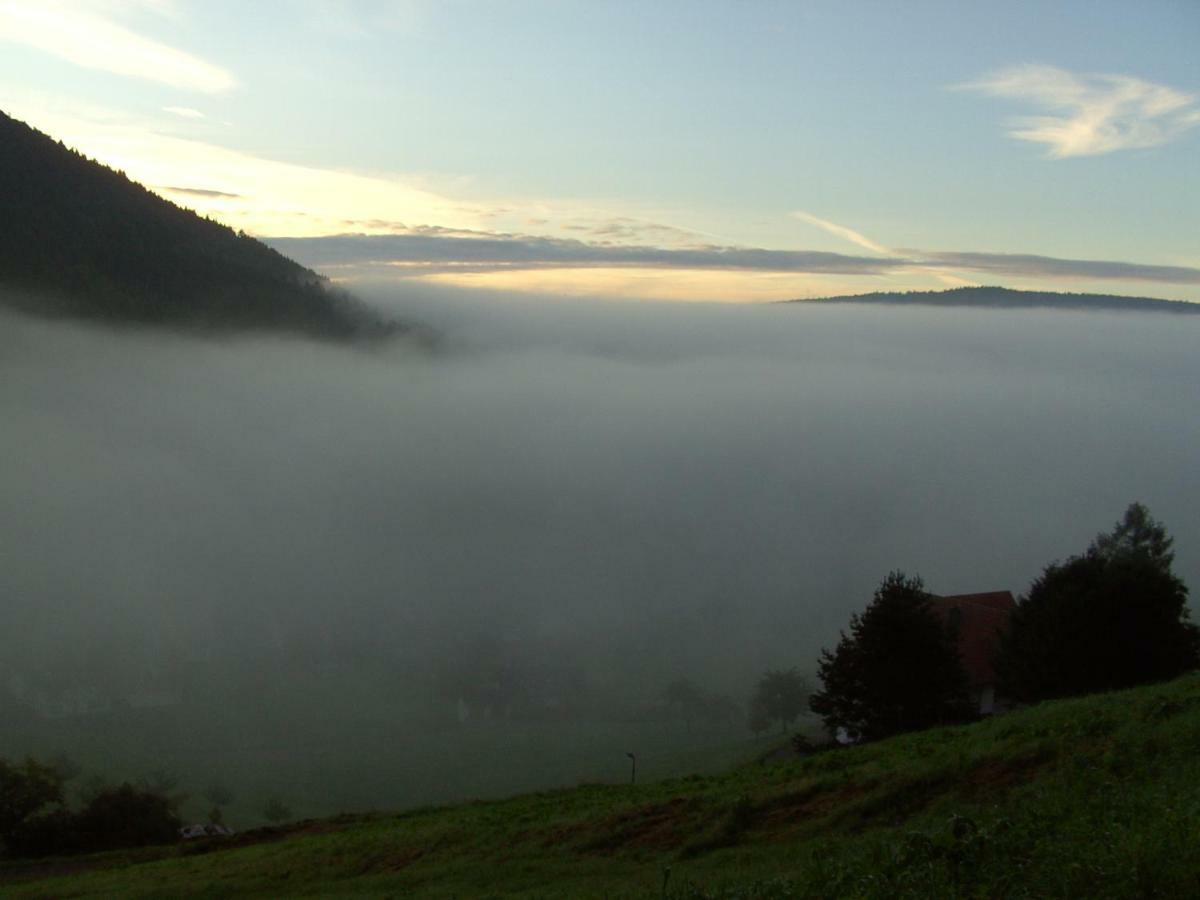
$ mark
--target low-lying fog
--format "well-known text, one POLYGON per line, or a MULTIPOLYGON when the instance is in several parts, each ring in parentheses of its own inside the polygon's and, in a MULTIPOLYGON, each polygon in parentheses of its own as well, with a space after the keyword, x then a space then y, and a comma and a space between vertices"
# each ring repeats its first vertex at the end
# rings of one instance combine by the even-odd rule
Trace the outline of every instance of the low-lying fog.
POLYGON ((373 301, 442 330, 445 340, 433 353, 403 344, 364 350, 286 339, 198 339, 43 322, 7 314, 0 318, 0 599, 4 612, 0 755, 67 752, 112 778, 165 767, 196 788, 217 778, 234 783, 249 821, 268 786, 307 813, 443 799, 624 774, 623 740, 671 753, 750 740, 741 721, 656 742, 654 710, 667 683, 680 676, 740 701, 767 666, 813 668, 815 657, 891 568, 920 573, 932 592, 1023 591, 1047 562, 1079 551, 1138 499, 1177 536, 1177 572, 1200 586, 1199 320, 1169 315, 868 307, 645 305, 376 290, 373 301))

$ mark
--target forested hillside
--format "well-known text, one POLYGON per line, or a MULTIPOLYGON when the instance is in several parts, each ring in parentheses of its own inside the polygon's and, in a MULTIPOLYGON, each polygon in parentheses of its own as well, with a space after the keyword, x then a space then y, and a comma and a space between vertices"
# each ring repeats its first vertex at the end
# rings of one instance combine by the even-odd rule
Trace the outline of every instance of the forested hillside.
POLYGON ((840 303, 1028 309, 1035 308, 1151 312, 1163 312, 1181 314, 1200 314, 1200 304, 1151 298, 1117 295, 1020 290, 991 286, 977 286, 934 291, 877 292, 865 294, 791 300, 783 302, 797 304, 827 304, 840 303))
POLYGON ((120 173, 98 163, 0 112, 0 302, 40 314, 83 317, 115 323, 138 323, 198 327, 220 330, 283 329, 336 338, 391 331, 354 299, 328 286, 322 278, 255 239, 168 202, 120 173))

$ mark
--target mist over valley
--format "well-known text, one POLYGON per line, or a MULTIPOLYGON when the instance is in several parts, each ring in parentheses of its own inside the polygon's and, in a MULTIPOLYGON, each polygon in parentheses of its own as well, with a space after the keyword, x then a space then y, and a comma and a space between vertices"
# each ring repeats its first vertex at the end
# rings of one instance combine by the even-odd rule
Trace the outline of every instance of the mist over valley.
POLYGON ((713 766, 753 751, 743 703, 764 668, 796 666, 807 673, 888 570, 919 573, 934 593, 1025 589, 1046 562, 1078 552, 1133 499, 1144 500, 1178 537, 1180 577, 1197 583, 1196 470, 1196 319, 1126 312, 789 306, 731 307, 569 300, 375 285, 360 292, 383 316, 424 323, 440 334, 436 347, 403 339, 361 347, 282 337, 213 338, 45 321, 5 312, 0 329, 0 402, 6 421, 0 452, 0 592, 7 606, 0 755, 67 753, 115 778, 168 769, 192 783, 229 783, 251 821, 266 792, 284 793, 302 815, 410 805, 627 776, 625 751, 641 751, 646 775, 713 766), (709 720, 685 723, 665 708, 665 686, 683 677, 725 701, 709 720))

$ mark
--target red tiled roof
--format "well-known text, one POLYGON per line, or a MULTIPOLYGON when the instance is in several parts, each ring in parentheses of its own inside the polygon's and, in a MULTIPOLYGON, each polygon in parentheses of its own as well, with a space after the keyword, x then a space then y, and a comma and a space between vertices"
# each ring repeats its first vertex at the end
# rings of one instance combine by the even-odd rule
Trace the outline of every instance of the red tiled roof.
POLYGON ((954 609, 958 611, 959 649, 971 686, 977 688, 995 683, 993 659, 1002 631, 1007 627, 1008 619, 1015 606, 1015 601, 1010 591, 991 592, 932 597, 934 609, 946 620, 954 609))

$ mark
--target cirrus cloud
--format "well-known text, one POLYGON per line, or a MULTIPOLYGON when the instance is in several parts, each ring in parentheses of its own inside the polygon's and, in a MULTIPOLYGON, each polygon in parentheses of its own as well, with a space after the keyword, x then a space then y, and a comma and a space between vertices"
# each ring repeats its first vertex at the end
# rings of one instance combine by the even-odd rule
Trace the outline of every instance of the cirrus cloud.
POLYGON ((1052 66, 1031 64, 1002 69, 974 82, 958 85, 959 89, 979 92, 992 96, 1028 102, 1045 110, 1047 114, 1014 118, 1009 135, 1018 139, 1047 145, 1049 157, 1056 159, 1096 155, 1163 144, 1200 123, 1200 99, 1197 95, 1127 75, 1075 73, 1052 66))
POLYGON ((178 49, 142 36, 79 4, 17 0, 0 0, 0 41, 22 44, 53 55, 82 67, 162 83, 177 88, 205 93, 217 93, 231 89, 236 83, 233 75, 224 69, 178 49))

